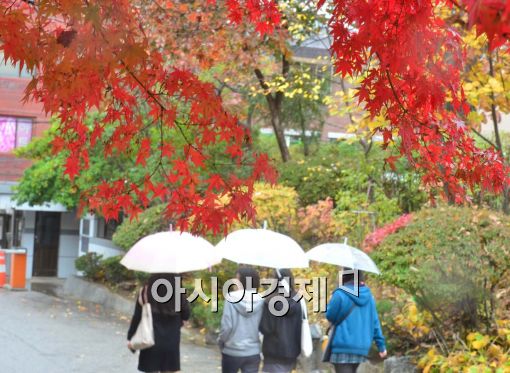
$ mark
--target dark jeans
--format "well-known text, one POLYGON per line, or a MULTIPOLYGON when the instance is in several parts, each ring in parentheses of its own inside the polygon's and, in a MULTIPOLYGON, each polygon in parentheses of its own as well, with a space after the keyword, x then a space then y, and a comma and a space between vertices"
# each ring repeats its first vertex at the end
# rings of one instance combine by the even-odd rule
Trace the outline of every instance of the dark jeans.
POLYGON ((259 371, 260 359, 260 354, 244 357, 238 357, 222 354, 222 373, 237 373, 240 369, 242 373, 256 373, 259 371))
POLYGON ((335 373, 356 373, 356 371, 359 365, 360 364, 357 363, 353 364, 333 364, 335 368, 335 373))

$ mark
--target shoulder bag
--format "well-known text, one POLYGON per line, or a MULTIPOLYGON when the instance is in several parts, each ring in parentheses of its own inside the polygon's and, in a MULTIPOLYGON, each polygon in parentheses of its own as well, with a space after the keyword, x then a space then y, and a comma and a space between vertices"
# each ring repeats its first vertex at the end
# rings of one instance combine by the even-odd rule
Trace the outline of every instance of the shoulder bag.
POLYGON ((140 292, 138 300, 142 308, 142 312, 141 317, 139 324, 135 333, 130 341, 133 349, 137 350, 141 350, 146 349, 151 347, 155 345, 151 306, 148 301, 147 294, 147 287, 144 287, 140 292))
POLYGON ((313 351, 313 344, 307 313, 306 302, 305 304, 304 298, 301 298, 300 303, 301 303, 302 313, 301 339, 301 353, 304 357, 308 357, 312 355, 313 351))

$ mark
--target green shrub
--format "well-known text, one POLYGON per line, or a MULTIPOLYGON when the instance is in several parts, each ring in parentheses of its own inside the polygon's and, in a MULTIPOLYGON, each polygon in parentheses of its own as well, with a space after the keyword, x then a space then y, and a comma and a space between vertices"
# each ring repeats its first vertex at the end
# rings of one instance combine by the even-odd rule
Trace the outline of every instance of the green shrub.
POLYGON ((135 279, 135 275, 133 271, 129 270, 120 263, 122 256, 118 255, 120 256, 115 256, 105 259, 100 262, 100 266, 103 268, 105 280, 109 283, 113 285, 120 283, 120 282, 133 280, 135 279))
POLYGON ((125 219, 123 223, 118 227, 112 239, 114 244, 126 250, 130 248, 138 241, 142 238, 150 234, 168 230, 169 228, 170 220, 164 216, 164 205, 158 205, 149 208, 141 213, 135 219, 125 219))
POLYGON ((214 332, 219 330, 221 322, 221 318, 223 310, 223 301, 218 301, 218 312, 212 312, 210 303, 206 303, 199 298, 191 304, 191 310, 190 321, 194 327, 205 328, 207 331, 214 332))
POLYGON ((151 274, 144 272, 135 271, 134 274, 136 280, 139 284, 143 284, 147 283, 148 279, 149 279, 151 274))
POLYGON ((78 271, 82 271, 85 277, 94 281, 98 281, 103 279, 104 273, 102 267, 100 263, 103 256, 96 253, 92 252, 79 257, 75 261, 75 266, 78 271))
MULTIPOLYGON (((367 154, 358 143, 342 142, 331 144, 323 145, 317 153, 304 159, 299 159, 279 165, 280 182, 296 189, 300 199, 301 206, 311 205, 330 197, 340 204, 340 210, 350 209, 358 205, 363 205, 369 198, 371 203, 380 202, 382 196, 388 200, 392 199, 391 206, 392 211, 396 207, 403 212, 417 211, 427 200, 427 194, 420 189, 420 175, 402 159, 395 163, 395 171, 385 166, 385 158, 391 155, 390 151, 382 149, 375 143, 367 154)), ((382 216, 380 223, 384 223, 386 217, 382 216)), ((379 211, 386 211, 383 207, 379 211)))
POLYGON ((336 156, 336 151, 329 154, 321 154, 302 160, 287 162, 279 167, 280 179, 283 184, 295 188, 299 196, 300 204, 303 206, 314 204, 321 200, 325 200, 329 197, 333 198, 338 190, 342 187, 342 171, 346 165, 336 156))
POLYGON ((477 328, 481 322, 489 328, 493 325, 495 306, 495 292, 502 283, 505 273, 510 267, 510 217, 492 211, 455 207, 442 207, 434 209, 426 209, 414 214, 411 223, 385 238, 383 242, 376 247, 372 255, 378 264, 383 281, 401 288, 409 294, 414 295, 418 305, 430 311, 437 326, 441 325, 442 329, 458 332, 477 328))

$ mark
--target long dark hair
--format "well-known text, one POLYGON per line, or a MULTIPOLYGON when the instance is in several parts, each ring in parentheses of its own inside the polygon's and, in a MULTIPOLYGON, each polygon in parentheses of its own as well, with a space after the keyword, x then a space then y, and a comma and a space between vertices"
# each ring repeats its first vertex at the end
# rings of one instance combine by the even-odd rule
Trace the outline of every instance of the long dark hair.
POLYGON ((239 267, 236 273, 239 278, 239 280, 245 290, 253 290, 257 291, 260 285, 260 278, 259 274, 257 270, 251 267, 239 267), (248 278, 251 278, 251 288, 248 287, 248 278))
MULTIPOLYGON (((156 274, 152 274, 148 280, 146 285, 147 297, 148 301, 151 305, 152 312, 158 314, 172 316, 177 314, 189 306, 187 299, 185 294, 179 294, 181 299, 180 306, 180 310, 176 310, 176 278, 181 276, 170 273, 158 273, 156 274), (154 284, 158 280, 167 280, 171 285, 173 290, 172 297, 165 303, 158 302, 153 296, 151 290, 154 284)), ((160 285, 156 290, 159 297, 166 297, 168 289, 164 285, 160 285)))

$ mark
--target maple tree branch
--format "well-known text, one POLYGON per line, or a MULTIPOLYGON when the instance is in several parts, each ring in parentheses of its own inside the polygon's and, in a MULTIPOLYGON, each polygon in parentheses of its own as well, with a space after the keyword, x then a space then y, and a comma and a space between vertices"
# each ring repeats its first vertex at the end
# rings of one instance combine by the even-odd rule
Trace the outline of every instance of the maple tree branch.
POLYGON ((388 69, 386 69, 386 75, 388 79, 392 92, 398 104, 403 112, 403 115, 408 115, 419 124, 425 126, 427 124, 417 118, 414 114, 410 113, 406 107, 403 104, 398 95, 395 88, 390 74, 388 69))
POLYGON ((6 8, 4 12, 4 16, 6 16, 8 12, 9 11, 11 10, 14 5, 15 5, 18 0, 14 0, 11 4, 11 5, 6 8))
POLYGON ((214 79, 220 84, 220 92, 221 90, 222 92, 223 88, 227 88, 234 93, 243 94, 243 95, 247 93, 247 90, 244 90, 233 86, 224 81, 221 80, 217 78, 214 79))
POLYGON ((480 132, 473 128, 471 128, 472 131, 483 140, 496 149, 497 149, 496 143, 495 145, 490 139, 489 139, 480 132))
POLYGON ((158 9, 166 13, 167 11, 167 9, 166 9, 159 4, 158 1, 154 0, 151 0, 152 3, 156 5, 158 9))
MULTIPOLYGON (((140 80, 127 66, 121 58, 121 62, 126 70, 140 86, 161 109, 161 111, 166 111, 167 109, 163 103, 159 99, 150 89, 146 88, 144 84, 140 80)), ((192 147, 198 152, 203 155, 201 151, 188 139, 184 131, 180 125, 176 120, 174 123, 178 129, 181 135, 187 144, 192 147)))
MULTIPOLYGON (((491 101, 491 116, 492 118, 497 148, 503 159, 504 157, 502 142, 500 136, 498 122, 496 107, 495 100, 495 94, 492 88, 490 93, 491 101)), ((487 57, 489 64, 489 74, 493 79, 495 75, 494 72, 494 68, 492 54, 489 49, 487 57)))
POLYGON ((262 88, 267 91, 268 89, 269 91, 269 87, 267 84, 265 80, 265 78, 262 72, 259 68, 255 68, 254 71, 255 74, 258 80, 261 87, 262 88))
POLYGON ((149 89, 145 87, 144 83, 140 81, 140 80, 128 67, 124 60, 120 59, 121 63, 128 73, 138 84, 150 97, 163 111, 166 111, 167 109, 161 101, 156 96, 156 94, 149 89))
POLYGON ((397 101, 397 102, 404 113, 405 114, 409 113, 408 112, 407 108, 405 108, 405 107, 401 101, 400 98, 397 93, 390 74, 388 69, 386 69, 385 72, 391 89, 394 96, 397 101))
MULTIPOLYGON (((157 98, 155 93, 153 93, 150 89, 146 88, 144 84, 140 80, 127 66, 121 58, 121 62, 126 70, 140 86, 160 108, 161 112, 160 117, 161 143, 163 142, 162 125, 162 112, 167 110, 163 103, 157 98)), ((189 140, 179 122, 175 121, 174 123, 183 138, 187 144, 189 146, 203 156, 205 160, 210 159, 210 157, 208 157, 194 144, 189 140)), ((163 169, 162 159, 162 149, 161 152, 161 157, 157 166, 153 172, 149 177, 152 178, 152 177, 158 169, 163 169)), ((214 161, 212 163, 213 168, 216 169, 216 165, 214 161)), ((228 182, 224 181, 225 185, 229 186, 228 182)), ((166 172, 163 170, 163 173, 167 176, 166 172)), ((186 154, 186 159, 188 156, 186 154)))
MULTIPOLYGON (((147 88, 143 82, 131 71, 123 59, 121 57, 120 61, 122 65, 128 73, 137 83, 149 96, 160 108, 163 112, 167 110, 165 106, 151 90, 147 88)), ((194 147, 194 146, 187 138, 183 130, 177 122, 175 122, 176 125, 187 144, 194 147)), ((107 45, 109 44, 108 40, 105 36, 101 29, 99 31, 103 39, 107 45)))
POLYGON ((163 156, 164 136, 164 132, 162 116, 162 111, 159 118, 160 142, 160 154, 159 165, 160 169, 165 177, 168 178, 168 174, 166 172, 164 167, 163 166, 163 156))
POLYGON ((449 0, 452 4, 456 6, 459 10, 464 10, 464 8, 457 2, 459 1, 453 0, 449 0))

